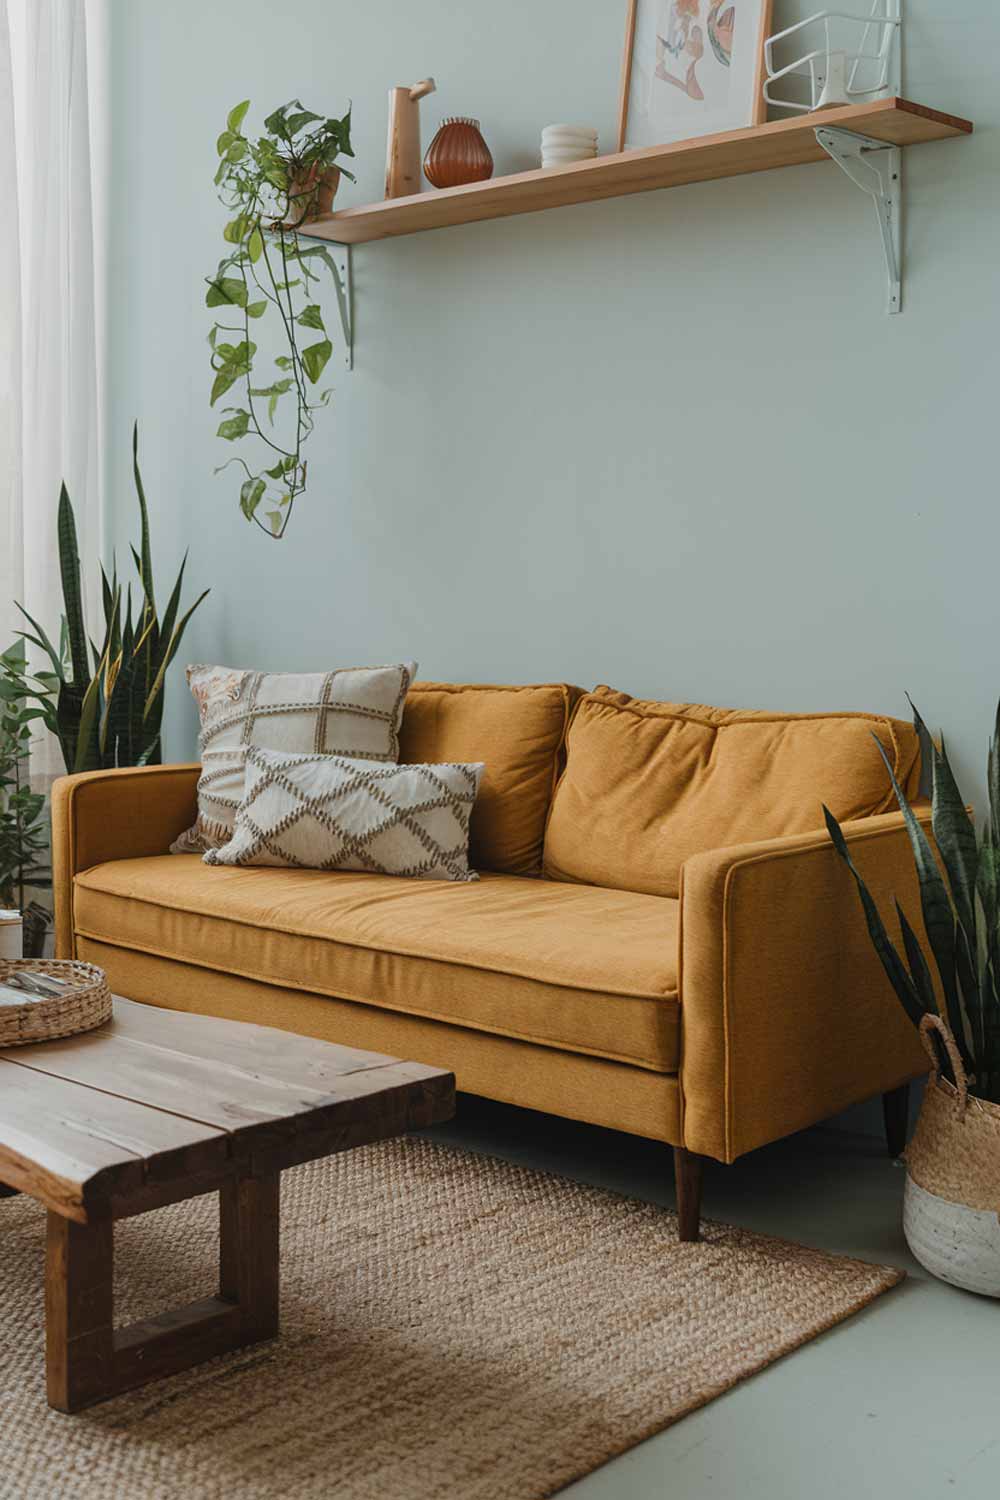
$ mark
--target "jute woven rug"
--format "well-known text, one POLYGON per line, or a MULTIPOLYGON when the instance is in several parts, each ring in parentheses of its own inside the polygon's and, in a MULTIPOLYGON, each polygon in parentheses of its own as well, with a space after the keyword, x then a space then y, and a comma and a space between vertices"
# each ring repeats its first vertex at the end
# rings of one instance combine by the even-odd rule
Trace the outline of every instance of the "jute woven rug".
MULTIPOLYGON (((283 1333, 278 1341, 226 1357, 71 1418, 45 1405, 43 1363, 44 1212, 24 1197, 0 1200, 0 1494, 7 1500, 451 1500, 537 1500, 653 1434, 860 1308, 901 1279, 901 1273, 711 1223, 701 1245, 677 1245, 674 1216, 662 1208, 411 1137, 367 1148, 285 1173, 282 1202, 283 1333)), ((213 1196, 170 1207, 117 1227, 118 1319, 140 1318, 215 1290, 218 1201, 213 1196)))

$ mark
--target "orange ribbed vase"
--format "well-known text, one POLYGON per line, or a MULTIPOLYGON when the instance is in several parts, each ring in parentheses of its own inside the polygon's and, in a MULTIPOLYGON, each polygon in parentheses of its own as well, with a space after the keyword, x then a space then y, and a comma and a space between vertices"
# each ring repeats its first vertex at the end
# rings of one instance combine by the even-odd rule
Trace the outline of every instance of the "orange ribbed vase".
POLYGON ((494 164, 492 156, 480 131, 478 120, 464 117, 453 117, 444 121, 427 150, 423 165, 425 176, 435 188, 445 188, 487 179, 492 176, 494 164))

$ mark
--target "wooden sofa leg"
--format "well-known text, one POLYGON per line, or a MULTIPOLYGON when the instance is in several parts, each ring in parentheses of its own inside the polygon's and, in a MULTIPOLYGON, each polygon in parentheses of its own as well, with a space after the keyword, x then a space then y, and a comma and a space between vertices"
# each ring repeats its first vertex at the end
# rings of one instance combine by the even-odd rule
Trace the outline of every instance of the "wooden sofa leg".
POLYGON ((883 1095, 883 1108, 886 1138, 889 1156, 895 1159, 902 1155, 907 1143, 909 1116, 910 1084, 905 1084, 900 1087, 883 1095))
POLYGON ((680 1241, 686 1243, 697 1242, 700 1236, 700 1225, 703 1158, 681 1147, 674 1147, 674 1165, 678 1223, 680 1241))

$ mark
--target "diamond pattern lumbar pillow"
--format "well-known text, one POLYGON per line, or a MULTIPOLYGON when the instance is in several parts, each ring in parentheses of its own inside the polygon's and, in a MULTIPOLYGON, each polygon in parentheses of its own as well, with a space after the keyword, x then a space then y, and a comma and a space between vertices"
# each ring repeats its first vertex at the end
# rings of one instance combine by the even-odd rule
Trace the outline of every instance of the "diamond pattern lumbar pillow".
POLYGON ((380 765, 342 757, 284 754, 250 747, 245 754, 245 794, 237 812, 232 840, 205 853, 207 865, 278 865, 337 871, 357 871, 440 880, 467 881, 479 878, 468 866, 469 823, 484 764, 380 765))
POLYGON ((380 762, 397 762, 399 753, 399 730, 406 694, 416 672, 416 663, 406 662, 389 666, 339 669, 325 673, 276 674, 214 666, 190 666, 186 675, 200 713, 201 776, 198 785, 198 814, 196 824, 172 844, 172 853, 202 852, 227 842, 232 834, 236 810, 244 794, 244 758, 250 746, 300 754, 329 754, 380 762))

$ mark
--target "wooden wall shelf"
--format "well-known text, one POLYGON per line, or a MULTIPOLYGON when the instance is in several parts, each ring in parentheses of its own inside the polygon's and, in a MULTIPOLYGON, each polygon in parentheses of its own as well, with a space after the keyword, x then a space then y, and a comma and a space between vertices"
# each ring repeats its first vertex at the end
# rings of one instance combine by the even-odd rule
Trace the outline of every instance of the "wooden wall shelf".
POLYGON ((817 126, 848 131, 899 147, 958 137, 973 132, 973 123, 900 98, 886 98, 864 105, 847 106, 706 137, 605 156, 560 167, 531 171, 471 184, 344 209, 302 231, 315 238, 348 246, 451 226, 828 159, 815 134, 817 126))

